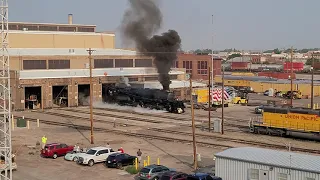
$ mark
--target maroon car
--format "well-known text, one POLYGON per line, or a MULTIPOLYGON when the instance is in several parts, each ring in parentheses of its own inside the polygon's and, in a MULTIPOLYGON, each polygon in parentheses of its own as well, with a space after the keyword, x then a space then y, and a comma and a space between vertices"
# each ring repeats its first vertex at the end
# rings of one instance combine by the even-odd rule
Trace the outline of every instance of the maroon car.
POLYGON ((41 152, 41 156, 44 157, 51 157, 55 159, 60 156, 63 156, 67 154, 68 152, 73 151, 74 146, 69 146, 65 144, 59 143, 52 143, 50 144, 46 144, 44 149, 41 152))
POLYGON ((170 171, 165 173, 161 176, 160 180, 186 180, 188 175, 184 173, 180 172, 178 172, 170 171))

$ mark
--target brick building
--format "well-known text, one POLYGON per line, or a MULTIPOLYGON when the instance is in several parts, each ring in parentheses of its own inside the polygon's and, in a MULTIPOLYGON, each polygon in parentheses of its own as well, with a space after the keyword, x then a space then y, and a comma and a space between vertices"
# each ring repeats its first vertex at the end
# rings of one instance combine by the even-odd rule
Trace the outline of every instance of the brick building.
MULTIPOLYGON (((202 79, 204 80, 208 80, 209 74, 208 69, 209 71, 209 66, 212 70, 212 59, 211 55, 206 55, 186 54, 179 54, 174 66, 177 68, 182 68, 186 69, 186 73, 191 74, 191 78, 194 80, 198 80, 202 79)), ((217 57, 214 57, 213 66, 213 75, 221 75, 221 63, 222 59, 217 57)))

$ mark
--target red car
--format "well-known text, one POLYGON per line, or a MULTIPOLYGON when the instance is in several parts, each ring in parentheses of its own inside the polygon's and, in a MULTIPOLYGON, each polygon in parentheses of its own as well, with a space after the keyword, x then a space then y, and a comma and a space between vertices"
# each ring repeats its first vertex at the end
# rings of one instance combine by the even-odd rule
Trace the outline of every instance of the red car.
POLYGON ((50 144, 46 144, 45 147, 46 148, 41 151, 41 156, 44 157, 51 157, 55 159, 60 156, 63 156, 67 154, 68 152, 73 151, 74 146, 69 146, 65 144, 56 143, 52 143, 50 144))

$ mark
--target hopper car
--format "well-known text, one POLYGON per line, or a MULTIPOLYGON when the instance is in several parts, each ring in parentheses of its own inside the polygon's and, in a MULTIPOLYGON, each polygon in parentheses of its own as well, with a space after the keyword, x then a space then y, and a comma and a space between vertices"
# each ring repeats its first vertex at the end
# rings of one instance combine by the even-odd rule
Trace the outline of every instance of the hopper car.
POLYGON ((185 112, 185 107, 184 102, 179 100, 175 97, 173 92, 157 89, 139 88, 127 87, 123 87, 109 86, 104 89, 106 95, 104 101, 108 103, 114 103, 123 106, 131 106, 135 107, 139 106, 145 108, 169 111, 167 112, 180 114, 185 112))
POLYGON ((263 109, 262 118, 258 120, 250 122, 250 132, 260 134, 266 134, 270 135, 296 137, 300 138, 313 140, 320 141, 320 111, 318 110, 307 109, 299 108, 283 107, 269 106, 265 106, 263 109))

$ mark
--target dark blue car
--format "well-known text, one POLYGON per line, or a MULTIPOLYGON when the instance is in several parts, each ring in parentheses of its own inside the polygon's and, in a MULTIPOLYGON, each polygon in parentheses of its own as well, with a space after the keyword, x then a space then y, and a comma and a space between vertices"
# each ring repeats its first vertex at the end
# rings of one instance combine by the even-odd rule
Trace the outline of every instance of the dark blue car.
POLYGON ((187 180, 222 180, 222 178, 209 175, 210 174, 202 173, 194 173, 196 174, 192 174, 188 175, 187 180))

